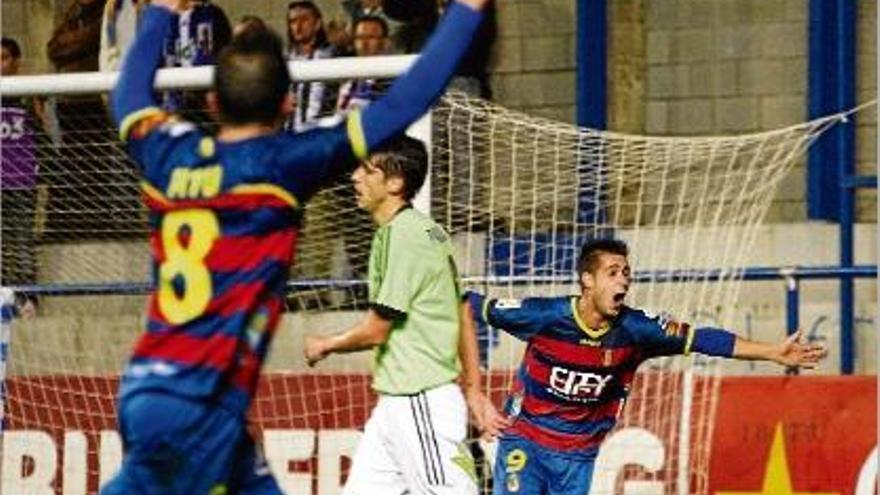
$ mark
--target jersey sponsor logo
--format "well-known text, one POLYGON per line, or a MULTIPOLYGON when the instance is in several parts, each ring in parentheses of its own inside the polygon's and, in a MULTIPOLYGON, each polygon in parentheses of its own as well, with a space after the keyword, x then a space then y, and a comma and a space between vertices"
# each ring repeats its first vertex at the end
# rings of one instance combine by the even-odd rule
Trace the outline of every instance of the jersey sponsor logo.
POLYGON ((166 192, 168 197, 174 199, 188 198, 190 199, 215 197, 219 193, 223 177, 223 169, 219 164, 202 168, 191 168, 181 167, 175 168, 172 172, 168 187, 166 192))
POLYGON ((497 299, 494 306, 497 309, 503 310, 520 309, 522 305, 522 301, 518 299, 507 298, 509 299, 497 299))
POLYGON ((669 320, 663 327, 665 335, 669 337, 682 337, 688 334, 689 324, 683 322, 679 322, 674 320, 669 320))
POLYGON ((601 375, 596 373, 575 371, 559 366, 554 366, 551 371, 548 391, 557 396, 573 401, 594 400, 601 396, 613 375, 601 375))
POLYGON ((439 243, 445 243, 448 239, 448 237, 441 227, 437 226, 433 226, 432 228, 425 230, 430 240, 439 243))

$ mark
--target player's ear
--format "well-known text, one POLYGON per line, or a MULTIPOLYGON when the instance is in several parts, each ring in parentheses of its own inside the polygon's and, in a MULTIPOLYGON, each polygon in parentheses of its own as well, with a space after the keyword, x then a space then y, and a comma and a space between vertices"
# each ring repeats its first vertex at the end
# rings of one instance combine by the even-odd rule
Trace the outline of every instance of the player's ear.
POLYGON ((391 194, 403 196, 405 188, 405 183, 403 177, 395 175, 386 177, 386 183, 389 187, 389 191, 391 194))
POLYGON ((288 91, 285 95, 280 105, 280 112, 281 116, 285 119, 293 113, 295 109, 295 98, 293 94, 288 91))
POLYGON ((211 118, 216 121, 219 121, 220 112, 219 105, 218 95, 216 91, 208 91, 205 96, 206 104, 207 109, 211 118))
POLYGON ((594 279, 592 274, 588 271, 584 271, 580 276, 580 280, 581 284, 584 289, 592 289, 594 286, 594 279))

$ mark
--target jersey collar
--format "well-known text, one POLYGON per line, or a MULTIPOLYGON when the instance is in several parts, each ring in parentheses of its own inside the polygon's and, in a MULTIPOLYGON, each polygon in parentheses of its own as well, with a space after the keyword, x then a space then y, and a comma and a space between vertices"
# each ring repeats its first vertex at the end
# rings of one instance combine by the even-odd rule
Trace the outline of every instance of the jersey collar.
POLYGON ((611 327, 610 323, 606 322, 596 329, 589 327, 582 319, 578 310, 578 304, 579 296, 571 296, 570 301, 571 309, 573 317, 580 330, 584 332, 590 339, 597 340, 607 333, 611 327))

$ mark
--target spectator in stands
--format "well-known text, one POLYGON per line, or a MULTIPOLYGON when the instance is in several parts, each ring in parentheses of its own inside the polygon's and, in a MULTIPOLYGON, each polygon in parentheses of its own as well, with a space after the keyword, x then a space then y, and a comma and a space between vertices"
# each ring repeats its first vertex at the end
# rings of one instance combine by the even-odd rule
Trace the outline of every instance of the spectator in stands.
MULTIPOLYGON (((390 45, 388 24, 381 17, 365 16, 353 21, 352 33, 355 55, 359 57, 378 56, 387 54, 390 45)), ((357 108, 362 108, 379 97, 387 89, 387 85, 374 79, 355 79, 345 82, 340 89, 337 101, 337 113, 343 115, 357 108)))
POLYGON ((232 33, 233 36, 237 36, 246 31, 253 28, 256 29, 265 29, 266 25, 262 18, 254 15, 245 15, 233 26, 232 33))
MULTIPOLYGON (((382 19, 388 27, 388 38, 401 27, 400 23, 393 20, 384 12, 384 0, 342 0, 342 7, 350 17, 353 32, 354 25, 361 17, 378 17, 382 19)), ((389 42, 389 46, 385 48, 387 52, 391 52, 395 51, 394 45, 389 42)))
MULTIPOLYGON (((323 24, 322 13, 312 0, 295 0, 288 5, 288 43, 290 60, 299 61, 331 58, 336 55, 332 45, 328 41, 323 24)), ((335 100, 335 94, 331 85, 323 82, 294 82, 292 86, 296 107, 293 115, 287 127, 297 133, 316 127, 320 118, 333 115, 335 100)))
MULTIPOLYGON (((34 228, 38 164, 35 151, 34 115, 22 99, 3 98, 0 110, 0 212, 0 236, 2 240, 0 286, 27 285, 36 283, 35 242, 34 228)), ((19 44, 13 39, 4 36, 0 45, 0 76, 12 76, 18 73, 22 54, 19 44)), ((35 298, 17 296, 18 306, 24 314, 33 314, 35 298)))
MULTIPOLYGON (((420 51, 425 41, 435 27, 446 5, 447 0, 384 0, 383 7, 384 13, 391 18, 404 24, 393 35, 394 42, 402 53, 416 53, 420 51)), ((450 89, 456 89, 487 99, 492 98, 488 75, 491 50, 497 37, 497 15, 494 2, 486 7, 482 25, 476 35, 469 51, 461 61, 450 89)))
POLYGON ((66 12, 61 23, 55 29, 47 47, 49 58, 60 73, 94 71, 98 70, 98 56, 100 44, 101 28, 101 22, 104 4, 99 0, 75 0, 66 12))
MULTIPOLYGON (((229 21, 223 9, 208 0, 183 0, 184 8, 176 18, 176 25, 171 31, 164 48, 164 67, 193 67, 205 65, 213 65, 217 54, 231 40, 232 30, 229 21)), ((181 112, 188 118, 197 122, 205 122, 204 103, 204 92, 197 91, 187 92, 167 92, 164 98, 163 107, 171 112, 181 112)))
POLYGON ((106 0, 102 21, 100 40, 99 63, 99 70, 103 72, 117 71, 123 58, 135 36, 139 13, 150 0, 106 0))

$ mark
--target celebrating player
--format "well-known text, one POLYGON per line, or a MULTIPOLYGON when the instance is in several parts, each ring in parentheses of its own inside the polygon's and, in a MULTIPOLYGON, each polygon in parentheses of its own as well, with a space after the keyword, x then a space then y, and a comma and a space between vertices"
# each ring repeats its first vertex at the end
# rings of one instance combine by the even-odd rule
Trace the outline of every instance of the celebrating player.
POLYGON ((344 125, 295 135, 279 133, 280 124, 293 106, 287 92, 290 81, 280 39, 270 30, 256 26, 242 31, 219 55, 209 104, 219 116, 220 128, 216 138, 157 108, 151 89, 166 35, 179 1, 155 0, 143 12, 139 32, 125 60, 112 101, 121 137, 141 171, 143 192, 149 211, 156 288, 150 299, 146 331, 139 340, 123 376, 119 394, 119 423, 126 453, 120 473, 103 489, 102 494, 278 494, 282 493, 245 430, 245 416, 283 306, 283 294, 296 246, 298 220, 304 203, 327 178, 352 169, 355 163, 426 111, 442 91, 480 21, 484 0, 458 0, 412 70, 394 84, 387 95, 364 111, 351 114, 344 125))
POLYGON ((579 297, 539 297, 520 300, 487 300, 479 294, 468 293, 477 324, 501 328, 527 344, 522 363, 516 375, 506 406, 511 424, 500 436, 494 471, 494 495, 583 495, 589 492, 595 458, 604 437, 614 427, 640 363, 654 357, 697 352, 713 356, 772 361, 787 366, 812 367, 827 354, 823 348, 799 343, 797 334, 778 344, 748 341, 722 329, 700 328, 663 316, 653 316, 623 304, 630 285, 630 270, 627 244, 618 240, 595 240, 583 246, 577 263, 581 293, 579 297))
POLYGON ((467 402, 479 416, 478 421, 493 434, 506 423, 479 390, 479 369, 476 337, 471 319, 462 320, 469 310, 462 302, 450 239, 441 227, 409 204, 425 180, 428 158, 422 142, 402 136, 361 164, 352 175, 359 206, 369 212, 379 227, 373 239, 369 265, 369 309, 361 321, 344 332, 329 336, 307 336, 304 355, 312 366, 330 354, 376 348, 372 387, 380 395, 358 448, 343 493, 349 495, 394 494, 398 493, 467 495, 477 493, 475 467, 466 444, 467 412, 465 397, 455 382, 464 367, 467 402))

